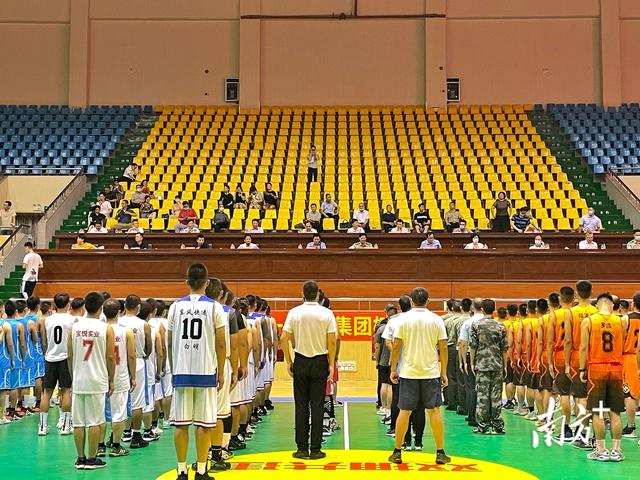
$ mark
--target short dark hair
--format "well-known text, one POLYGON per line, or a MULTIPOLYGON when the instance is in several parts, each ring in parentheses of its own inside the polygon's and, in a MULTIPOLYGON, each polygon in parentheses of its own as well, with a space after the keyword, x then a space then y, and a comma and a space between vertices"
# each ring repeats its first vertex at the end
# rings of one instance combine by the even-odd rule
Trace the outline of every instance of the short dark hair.
POLYGON ((578 296, 582 299, 589 299, 592 293, 592 282, 585 280, 581 280, 576 283, 576 289, 578 296))
POLYGON ((499 307, 497 310, 498 318, 503 320, 507 318, 508 314, 508 312, 506 308, 504 307, 499 307))
POLYGON ((116 318, 120 310, 120 301, 113 299, 107 299, 103 305, 103 313, 107 319, 111 319, 116 318))
POLYGON ((303 296, 306 301, 315 301, 318 296, 318 292, 319 288, 318 283, 312 280, 304 282, 303 291, 303 296))
POLYGON ((45 301, 40 304, 40 311, 42 315, 45 315, 51 311, 51 303, 47 301, 45 301))
POLYGON ((140 297, 134 294, 131 294, 126 297, 125 302, 125 309, 129 311, 129 310, 133 310, 139 307, 141 303, 141 301, 140 297))
POLYGON ((77 310, 85 306, 85 299, 81 297, 75 297, 71 302, 71 309, 73 310, 77 310))
POLYGON ((523 303, 518 306, 518 312, 521 317, 526 317, 527 315, 527 304, 525 303, 523 303))
POLYGON ((157 300, 156 303, 156 316, 160 317, 163 316, 164 313, 166 309, 166 303, 162 300, 157 300))
POLYGON ((208 275, 208 271, 205 265, 201 263, 195 263, 190 265, 187 272, 187 282, 190 287, 194 290, 198 290, 202 289, 205 285, 207 281, 208 275))
POLYGON ((360 233, 358 237, 359 239, 363 237, 365 237, 366 240, 368 238, 366 233, 360 233))
POLYGON ((508 304, 506 308, 508 313, 510 316, 515 317, 518 313, 518 305, 514 304, 508 304))
POLYGON ((31 248, 35 247, 34 246, 33 242, 29 241, 28 241, 24 243, 24 247, 31 248))
POLYGON ((638 310, 640 310, 640 291, 636 291, 634 294, 632 299, 634 307, 635 308, 638 310))
POLYGON ((16 300, 16 306, 17 312, 18 314, 22 314, 26 309, 27 308, 27 304, 25 300, 21 299, 20 300, 16 300))
POLYGON ((614 300, 612 295, 608 292, 603 292, 598 295, 596 302, 600 301, 600 299, 605 298, 609 300, 613 303, 614 303, 614 300))
POLYGON ((31 295, 27 300, 27 305, 29 309, 33 311, 37 309, 41 302, 39 297, 31 295))
POLYGON ((622 299, 620 301, 620 308, 629 309, 629 307, 630 305, 628 300, 622 299))
POLYGON ((197 235, 196 239, 203 238, 201 239, 205 239, 205 236, 201 233, 197 235))
POLYGON ((155 309, 151 303, 144 301, 146 302, 141 302, 140 307, 140 309, 137 315, 138 318, 145 320, 148 318, 155 309))
POLYGON ((557 292, 553 292, 549 294, 548 299, 548 303, 550 307, 554 308, 558 308, 560 304, 560 296, 557 292))
POLYGON ((463 298, 460 303, 462 311, 465 312, 465 313, 470 311, 472 303, 472 300, 469 298, 463 298))
POLYGON ((112 298, 112 296, 110 292, 105 290, 105 291, 102 292, 103 297, 105 300, 105 301, 111 298, 112 298))
POLYGON ((402 294, 399 298, 398 303, 400 308, 402 312, 406 312, 410 310, 411 310, 411 298, 410 296, 406 294, 402 294))
POLYGON ((447 308, 449 311, 453 311, 457 302, 456 301, 455 299, 451 298, 450 299, 446 301, 447 308))
POLYGON ((488 298, 482 300, 482 311, 487 315, 491 315, 494 313, 495 309, 495 301, 492 299, 488 299, 488 298))
POLYGON ((120 310, 118 310, 122 313, 125 313, 126 309, 125 308, 125 301, 122 299, 118 299, 118 302, 120 306, 120 310))
POLYGON ((252 238, 250 234, 245 234, 243 240, 246 241, 247 237, 252 241, 252 238))
POLYGON ((537 301, 535 300, 529 300, 527 303, 527 313, 530 314, 535 314, 537 310, 537 301))
POLYGON ((411 295, 412 300, 414 305, 418 307, 422 307, 426 305, 429 297, 428 292, 425 288, 421 287, 417 287, 412 290, 411 295))
POLYGON ((573 301, 575 297, 575 292, 573 288, 569 286, 564 286, 560 288, 560 297, 561 301, 565 303, 569 303, 573 301))
POLYGON ((222 282, 216 277, 209 278, 209 283, 205 291, 205 295, 210 298, 216 300, 220 297, 220 294, 223 290, 222 286, 222 282))
POLYGON ((76 237, 78 239, 82 239, 83 241, 86 240, 86 235, 83 233, 78 233, 76 237))
POLYGON ((104 303, 104 298, 101 292, 96 291, 92 291, 87 294, 84 299, 84 303, 86 310, 88 314, 94 314, 98 312, 104 303))
POLYGON ((7 199, 4 203, 10 204, 8 205, 11 206, 12 206, 12 202, 8 200, 7 199))
POLYGON ((66 293, 59 293, 54 296, 54 305, 55 305, 57 309, 61 309, 66 308, 69 303, 69 299, 70 299, 69 295, 66 293))
MULTIPOLYGON (((6 315, 9 317, 15 315, 16 311, 16 303, 10 300, 7 300, 4 305, 6 315)), ((14 346, 14 349, 18 347, 14 346)))
POLYGON ((544 298, 541 298, 537 300, 536 304, 537 312, 542 315, 546 314, 548 312, 549 308, 549 304, 548 300, 544 298))
POLYGON ((247 294, 249 295, 246 295, 245 299, 249 307, 254 307, 256 304, 257 298, 256 296, 252 294, 247 294))

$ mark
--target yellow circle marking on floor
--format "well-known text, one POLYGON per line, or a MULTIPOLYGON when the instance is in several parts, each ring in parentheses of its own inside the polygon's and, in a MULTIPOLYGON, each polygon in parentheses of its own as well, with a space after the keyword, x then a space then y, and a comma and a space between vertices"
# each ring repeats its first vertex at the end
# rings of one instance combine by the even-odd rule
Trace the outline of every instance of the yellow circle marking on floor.
MULTIPOLYGON (((230 460, 231 470, 219 473, 211 472, 219 480, 254 480, 258 478, 262 480, 326 480, 334 476, 335 480, 347 477, 351 480, 376 480, 381 479, 398 480, 402 479, 411 480, 422 478, 429 479, 433 478, 454 479, 472 478, 477 479, 516 478, 520 480, 534 480, 538 478, 518 469, 482 460, 453 456, 451 463, 444 465, 436 465, 434 452, 402 452, 403 463, 398 465, 387 461, 391 451, 375 450, 326 450, 327 457, 320 460, 299 460, 292 457, 290 451, 283 451, 241 455, 237 455, 230 460), (259 472, 259 477, 254 476, 259 472)), ((176 471, 172 470, 158 477, 157 480, 176 480, 176 471)), ((190 471, 189 478, 193 479, 194 473, 190 471)))

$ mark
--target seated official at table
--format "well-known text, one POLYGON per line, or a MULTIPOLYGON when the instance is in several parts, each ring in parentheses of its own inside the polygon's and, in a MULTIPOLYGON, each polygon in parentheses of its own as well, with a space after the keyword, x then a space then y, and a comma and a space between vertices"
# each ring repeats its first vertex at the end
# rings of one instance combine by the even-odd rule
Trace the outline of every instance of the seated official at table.
POLYGON ((136 233, 132 241, 128 244, 124 244, 124 249, 135 249, 139 250, 144 249, 150 249, 152 244, 147 243, 144 239, 144 234, 140 233, 136 233))
POLYGON ((211 244, 207 243, 205 238, 203 234, 199 234, 194 242, 189 246, 187 246, 184 244, 181 245, 181 249, 207 249, 211 248, 211 244))

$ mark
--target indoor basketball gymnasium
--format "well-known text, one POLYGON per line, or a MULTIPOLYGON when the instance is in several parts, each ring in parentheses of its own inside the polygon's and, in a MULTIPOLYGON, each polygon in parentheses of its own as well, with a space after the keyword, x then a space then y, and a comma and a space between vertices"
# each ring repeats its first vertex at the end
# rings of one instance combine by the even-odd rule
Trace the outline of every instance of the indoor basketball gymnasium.
POLYGON ((7 478, 162 480, 506 478, 523 479, 626 479, 640 474, 640 443, 635 429, 640 410, 640 253, 640 157, 640 3, 633 0, 307 0, 48 0, 1 0, 0 13, 0 469, 7 478))

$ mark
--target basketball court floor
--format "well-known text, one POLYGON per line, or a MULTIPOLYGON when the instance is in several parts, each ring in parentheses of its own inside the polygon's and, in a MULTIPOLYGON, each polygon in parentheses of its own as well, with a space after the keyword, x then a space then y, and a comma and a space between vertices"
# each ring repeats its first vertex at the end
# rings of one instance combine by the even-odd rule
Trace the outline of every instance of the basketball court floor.
MULTIPOLYGON (((624 438, 622 446, 627 460, 620 463, 596 463, 585 458, 587 452, 578 450, 570 445, 546 447, 542 435, 537 449, 532 448, 534 423, 505 411, 507 436, 480 436, 472 434, 461 416, 445 410, 446 439, 444 448, 453 459, 452 463, 444 466, 434 465, 434 447, 427 424, 423 452, 403 452, 404 465, 389 465, 387 458, 392 448, 392 439, 383 435, 387 427, 380 424, 380 417, 375 414, 374 403, 359 397, 345 400, 344 406, 335 412, 342 429, 329 438, 323 448, 328 452, 324 460, 300 462, 292 458, 294 406, 290 399, 277 400, 272 414, 266 417, 246 450, 238 452, 231 461, 233 470, 213 474, 217 480, 271 480, 354 479, 383 480, 431 478, 482 479, 554 479, 613 480, 637 477, 640 473, 640 449, 634 440, 624 438)), ((61 437, 53 427, 47 437, 36 437, 38 416, 34 415, 12 424, 0 427, 0 463, 3 467, 1 478, 10 479, 32 478, 54 480, 77 478, 132 480, 175 480, 175 456, 171 429, 165 431, 162 438, 145 449, 132 451, 129 457, 106 459, 109 467, 94 471, 78 471, 74 469, 75 451, 72 436, 61 437)), ((56 424, 58 408, 51 408, 50 425, 56 424)), ((190 445, 190 458, 195 458, 193 436, 190 445)))

